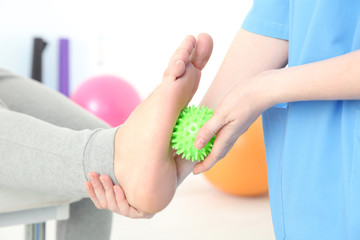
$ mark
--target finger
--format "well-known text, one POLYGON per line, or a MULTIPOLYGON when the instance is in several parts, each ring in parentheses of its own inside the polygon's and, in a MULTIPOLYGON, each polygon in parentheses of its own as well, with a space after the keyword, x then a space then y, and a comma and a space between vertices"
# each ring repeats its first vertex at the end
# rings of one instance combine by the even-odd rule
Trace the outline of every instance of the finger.
POLYGON ((90 181, 95 191, 96 196, 100 203, 103 208, 107 208, 107 202, 106 198, 105 191, 97 173, 93 172, 90 172, 89 175, 90 181))
POLYGON ((155 215, 153 214, 145 213, 140 211, 135 208, 130 206, 129 215, 130 218, 144 218, 149 219, 153 217, 155 215))
POLYGON ((201 127, 196 136, 194 145, 196 149, 202 149, 210 140, 226 123, 222 116, 216 112, 215 112, 212 118, 209 120, 201 127))
POLYGON ((229 127, 225 127, 219 131, 216 138, 212 149, 210 153, 205 159, 203 162, 199 163, 194 167, 193 172, 194 174, 198 174, 207 171, 213 167, 218 161, 225 157, 228 152, 229 152, 236 141, 237 139, 237 135, 232 133, 229 129, 229 127))
POLYGON ((93 187, 91 183, 88 181, 86 182, 85 183, 85 187, 90 198, 96 207, 96 208, 100 209, 104 209, 103 208, 100 203, 99 200, 98 200, 93 187))
POLYGON ((154 214, 151 214, 142 212, 131 206, 129 204, 126 199, 125 195, 121 187, 117 185, 115 185, 114 184, 113 189, 115 193, 116 202, 117 202, 119 208, 119 212, 118 213, 124 216, 132 218, 149 218, 153 217, 154 214))
POLYGON ((124 216, 129 216, 129 211, 130 207, 128 202, 127 201, 126 197, 122 189, 119 185, 114 185, 113 188, 115 193, 115 197, 117 204, 119 208, 120 214, 124 216))
POLYGON ((115 212, 119 211, 119 208, 116 201, 113 187, 113 183, 109 176, 103 174, 103 175, 100 176, 100 181, 102 182, 105 192, 105 197, 106 195, 108 209, 113 212, 115 212))

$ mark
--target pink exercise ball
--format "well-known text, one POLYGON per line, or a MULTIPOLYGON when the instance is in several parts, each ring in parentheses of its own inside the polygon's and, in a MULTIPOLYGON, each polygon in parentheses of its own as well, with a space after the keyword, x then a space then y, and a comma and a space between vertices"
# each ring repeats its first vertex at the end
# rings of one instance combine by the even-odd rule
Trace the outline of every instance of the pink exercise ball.
POLYGON ((70 98, 75 102, 109 124, 110 126, 115 127, 121 125, 128 117, 141 101, 139 95, 131 84, 118 77, 112 76, 99 76, 90 79, 81 84, 72 94, 70 98))

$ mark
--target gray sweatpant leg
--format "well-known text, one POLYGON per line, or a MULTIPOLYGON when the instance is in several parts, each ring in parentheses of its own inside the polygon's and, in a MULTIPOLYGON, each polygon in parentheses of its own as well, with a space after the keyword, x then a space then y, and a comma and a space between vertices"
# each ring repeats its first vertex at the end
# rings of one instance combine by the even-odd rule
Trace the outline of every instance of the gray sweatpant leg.
POLYGON ((19 77, 0 69, 0 185, 17 189, 23 189, 60 195, 65 195, 75 197, 86 197, 81 201, 71 204, 69 220, 58 222, 57 240, 84 239, 109 239, 111 228, 111 212, 102 210, 97 210, 89 200, 83 185, 87 178, 87 172, 94 171, 107 174, 116 182, 113 170, 113 142, 116 129, 111 129, 103 122, 85 111, 60 94, 32 80, 19 77))

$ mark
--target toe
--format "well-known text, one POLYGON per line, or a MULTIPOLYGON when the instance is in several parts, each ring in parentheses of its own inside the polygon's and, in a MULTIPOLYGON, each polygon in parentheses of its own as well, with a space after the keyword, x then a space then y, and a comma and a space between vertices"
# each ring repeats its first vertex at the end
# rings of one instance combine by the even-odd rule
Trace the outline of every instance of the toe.
POLYGON ((196 42, 195 36, 189 35, 184 40, 172 56, 167 68, 164 73, 164 79, 167 79, 174 80, 179 77, 180 77, 184 74, 186 65, 189 61, 189 57, 192 53, 194 49, 196 42))
POLYGON ((165 72, 165 76, 166 74, 171 80, 175 80, 175 79, 180 77, 184 74, 187 62, 189 61, 190 54, 187 49, 183 48, 178 52, 177 56, 174 60, 174 61, 169 64, 168 68, 165 72))
MULTIPOLYGON (((194 36, 190 35, 188 35, 184 40, 178 50, 178 51, 182 52, 181 51, 185 50, 188 52, 189 56, 193 51, 196 45, 196 40, 194 36)), ((188 59, 189 58, 185 59, 188 60, 188 59)))
POLYGON ((190 60, 193 65, 200 70, 204 68, 208 61, 212 52, 213 46, 213 41, 210 35, 209 35, 205 33, 200 33, 202 34, 199 34, 197 39, 195 49, 192 53, 190 57, 190 60))
POLYGON ((179 53, 185 50, 186 51, 187 51, 189 55, 193 52, 194 49, 196 44, 196 40, 194 36, 190 35, 186 37, 181 44, 174 53, 171 58, 169 63, 176 62, 176 61, 179 57, 179 53))

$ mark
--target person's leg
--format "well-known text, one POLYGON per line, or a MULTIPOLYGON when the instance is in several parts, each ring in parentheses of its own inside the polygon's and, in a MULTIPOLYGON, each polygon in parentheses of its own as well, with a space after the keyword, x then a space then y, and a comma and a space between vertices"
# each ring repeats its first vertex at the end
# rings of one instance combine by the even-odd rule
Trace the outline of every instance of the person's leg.
POLYGON ((109 125, 85 110, 73 102, 63 95, 31 79, 21 77, 0 69, 0 97, 6 104, 11 111, 13 111, 26 114, 54 125, 75 130, 103 128, 109 128, 109 125))
MULTIPOLYGON (((84 129, 109 128, 107 124, 92 115, 76 105, 60 94, 36 83, 32 80, 19 77, 4 71, 0 71, 0 95, 7 103, 5 108, 18 112, 24 113, 53 124, 62 127, 78 130, 84 129)), ((85 240, 110 239, 112 218, 112 214, 110 211, 98 210, 92 203, 90 199, 85 198, 77 202, 70 204, 70 219, 57 222, 57 240, 85 240)), ((6 104, 2 103, 0 107, 4 108, 6 104)))
POLYGON ((97 171, 105 171, 113 176, 113 146, 114 136, 117 129, 109 129, 106 124, 87 113, 75 104, 58 93, 32 80, 16 76, 4 71, 0 71, 0 98, 8 108, 0 110, 0 152, 1 158, 0 181, 3 186, 18 189, 24 188, 35 191, 77 197, 88 197, 83 184, 88 179, 86 174, 90 169, 97 168, 97 171))
MULTIPOLYGON (((0 154, 2 158, 2 164, 7 168, 0 168, 0 182, 5 186, 17 188, 24 187, 31 190, 70 195, 87 196, 83 183, 88 180, 87 173, 92 171, 109 175, 115 184, 117 181, 113 170, 114 158, 114 139, 117 128, 111 129, 106 125, 57 92, 46 87, 35 81, 17 76, 0 69, 0 97, 10 109, 0 112, 0 142, 4 142, 0 146, 0 154)), ((185 71, 185 65, 189 60, 189 55, 183 53, 192 52, 196 40, 192 37, 186 39, 173 56, 164 75, 165 81, 151 94, 163 102, 169 102, 175 97, 181 101, 182 96, 184 102, 188 102, 194 93, 193 86, 188 89, 182 87, 185 85, 194 86, 194 81, 198 82, 198 78, 194 79, 194 74, 190 73, 181 84, 181 88, 176 89, 176 84, 168 84, 171 80, 181 76, 185 71), (177 94, 173 96, 166 94, 168 86, 171 91, 185 94, 177 94), (182 90, 188 90, 192 93, 188 94, 182 90)), ((141 105, 156 109, 158 108, 147 101, 141 105)), ((132 134, 131 130, 135 132, 137 128, 131 128, 129 138, 132 134)), ((201 59, 201 55, 194 59, 201 59)), ((146 113, 139 120, 143 120, 146 113)), ((174 114, 172 110, 168 115, 174 114)))

